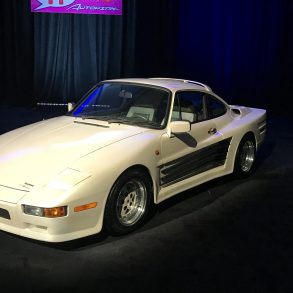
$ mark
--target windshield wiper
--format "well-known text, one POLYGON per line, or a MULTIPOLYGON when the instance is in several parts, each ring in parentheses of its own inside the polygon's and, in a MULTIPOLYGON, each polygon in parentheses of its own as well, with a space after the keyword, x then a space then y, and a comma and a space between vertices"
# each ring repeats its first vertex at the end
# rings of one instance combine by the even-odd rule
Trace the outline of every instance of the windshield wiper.
POLYGON ((81 116, 76 116, 76 118, 81 118, 82 120, 89 119, 96 120, 100 120, 104 121, 108 119, 108 117, 109 116, 104 116, 88 115, 79 115, 81 116), (106 117, 107 119, 105 119, 106 117))
POLYGON ((110 124, 115 123, 128 123, 132 124, 136 122, 134 121, 133 120, 121 117, 120 118, 118 117, 116 118, 112 118, 106 121, 110 124))
POLYGON ((104 121, 109 123, 107 124, 127 124, 134 125, 151 126, 157 128, 161 127, 158 124, 148 120, 140 119, 134 119, 131 117, 118 117, 112 118, 108 116, 103 116, 84 115, 80 116, 77 116, 83 120, 88 119, 99 120, 104 121))
POLYGON ((121 117, 121 118, 107 120, 109 124, 113 123, 122 124, 124 123, 134 125, 153 126, 151 127, 159 128, 159 125, 156 123, 148 120, 132 119, 131 118, 129 119, 125 118, 127 119, 121 117))
POLYGON ((129 123, 133 123, 135 121, 128 119, 123 118, 125 117, 117 117, 113 118, 108 116, 104 116, 86 115, 79 115, 81 116, 76 116, 76 118, 81 118, 83 120, 90 119, 94 120, 98 120, 108 122, 108 124, 115 123, 121 123, 125 122, 129 123))
MULTIPOLYGON (((77 116, 74 118, 81 118, 82 120, 93 119, 91 120, 106 121, 102 119, 98 119, 101 117, 97 116, 91 116, 84 115, 82 116, 77 116)), ((95 125, 101 127, 108 128, 109 126, 104 125, 97 123, 93 123, 81 121, 76 120, 73 122, 78 123, 90 125, 95 125)))

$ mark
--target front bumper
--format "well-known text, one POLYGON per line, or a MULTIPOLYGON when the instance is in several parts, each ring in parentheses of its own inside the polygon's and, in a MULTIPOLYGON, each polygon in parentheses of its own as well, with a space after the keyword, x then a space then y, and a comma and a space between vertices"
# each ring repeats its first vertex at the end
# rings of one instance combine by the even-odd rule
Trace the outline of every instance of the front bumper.
MULTIPOLYGON (((85 198, 73 201, 66 204, 68 207, 68 212, 67 216, 56 218, 50 218, 34 216, 23 213, 22 203, 23 205, 25 198, 24 197, 16 203, 11 203, 6 200, 0 200, 0 230, 12 233, 21 236, 33 239, 49 242, 60 242, 72 240, 94 234, 100 232, 102 225, 102 210, 99 202, 96 208, 91 209, 79 212, 74 212, 74 207, 84 204, 89 201, 94 201, 94 198, 85 198)), ((7 193, 9 189, 1 188, 0 193, 0 198, 3 198, 2 193, 7 193)))

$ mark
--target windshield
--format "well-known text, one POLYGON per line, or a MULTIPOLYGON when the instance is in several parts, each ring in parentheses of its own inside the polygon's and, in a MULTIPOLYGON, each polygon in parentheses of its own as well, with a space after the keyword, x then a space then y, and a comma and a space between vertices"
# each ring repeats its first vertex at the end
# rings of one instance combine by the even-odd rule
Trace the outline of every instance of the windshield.
POLYGON ((108 123, 122 123, 153 128, 161 128, 165 125, 170 96, 169 91, 164 89, 145 85, 131 84, 114 82, 112 83, 103 83, 95 88, 81 101, 69 115, 76 117, 80 117, 84 119, 92 119, 108 121, 108 123))

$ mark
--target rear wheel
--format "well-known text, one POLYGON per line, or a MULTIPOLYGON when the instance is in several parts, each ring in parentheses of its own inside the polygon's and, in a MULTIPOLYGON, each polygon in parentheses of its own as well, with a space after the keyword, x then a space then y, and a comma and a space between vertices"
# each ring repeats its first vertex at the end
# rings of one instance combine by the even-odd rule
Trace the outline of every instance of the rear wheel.
POLYGON ((152 185, 151 180, 147 174, 138 169, 132 169, 122 174, 115 183, 111 190, 106 204, 104 220, 106 230, 113 235, 122 235, 130 232, 138 228, 148 217, 152 203, 152 185))
POLYGON ((238 149, 236 155, 234 167, 234 174, 238 177, 245 177, 250 175, 253 171, 255 163, 256 153, 255 140, 252 134, 246 134, 242 139, 238 147, 238 149))

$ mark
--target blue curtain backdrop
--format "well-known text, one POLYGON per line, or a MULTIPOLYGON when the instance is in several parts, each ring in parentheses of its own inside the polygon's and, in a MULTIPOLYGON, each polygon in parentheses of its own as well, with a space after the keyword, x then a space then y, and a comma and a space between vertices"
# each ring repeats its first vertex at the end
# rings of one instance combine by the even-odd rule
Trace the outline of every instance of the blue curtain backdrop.
POLYGON ((183 0, 180 9, 180 15, 178 39, 177 72, 182 77, 201 80, 208 83, 216 91, 227 98, 231 103, 235 102, 257 106, 264 106, 269 103, 271 107, 277 106, 282 97, 292 95, 293 85, 293 24, 293 1, 277 0, 238 1, 216 0, 199 1, 189 0, 183 0))
POLYGON ((173 15, 177 12, 176 5, 177 1, 163 0, 135 1, 123 1, 123 16, 43 14, 34 14, 34 49, 35 53, 34 72, 34 92, 38 100, 47 101, 64 101, 76 100, 91 87, 101 80, 122 77, 149 76, 156 76, 160 73, 165 74, 172 67, 168 63, 172 63, 175 58, 176 42, 172 44, 168 38, 172 29, 178 22, 171 24, 174 19, 173 15), (168 58, 171 54, 173 58, 168 58))
MULTIPOLYGON (((134 70, 131 59, 134 54, 134 30, 135 18, 114 16, 79 15, 69 14, 45 14, 37 13, 34 15, 35 57, 34 69, 35 93, 38 100, 49 101, 60 101, 75 100, 100 80, 122 76, 134 70), (127 59, 126 51, 126 49, 129 55, 127 59)), ((132 3, 130 8, 135 11, 135 3, 132 3)), ((128 7, 125 5, 126 13, 128 7)))
POLYGON ((0 85, 0 103, 9 105, 14 104, 29 104, 33 98, 33 85, 34 41, 34 32, 33 19, 30 12, 28 0, 23 1, 15 0, 1 2, 0 17, 0 68, 1 72, 0 85))
POLYGON ((185 78, 205 82, 211 86, 215 92, 227 99, 230 103, 264 107, 274 109, 289 109, 286 105, 291 98, 293 89, 293 0, 248 0, 244 1, 212 0, 199 1, 195 0, 123 0, 124 16, 112 16, 41 14, 30 13, 30 0, 4 0, 0 13, 0 51, 1 55, 0 66, 4 76, 1 80, 0 103, 34 103, 38 101, 51 101, 62 102, 79 99, 87 89, 102 79, 122 77, 144 77, 161 76, 185 78))

